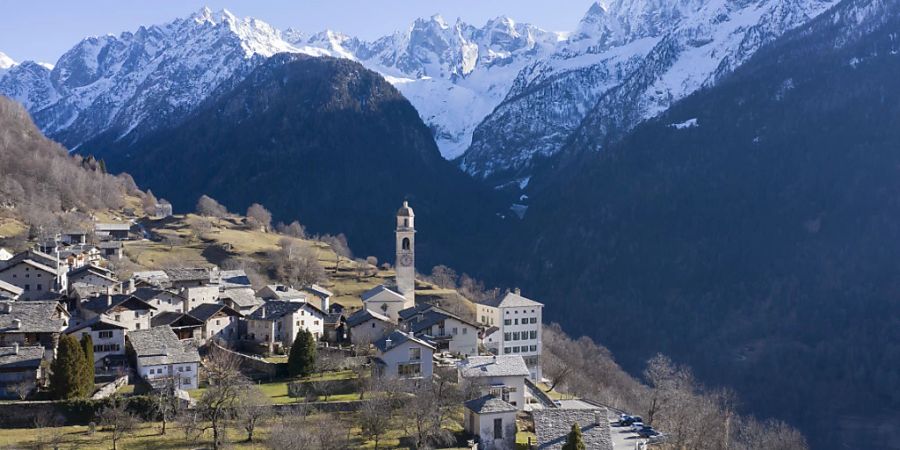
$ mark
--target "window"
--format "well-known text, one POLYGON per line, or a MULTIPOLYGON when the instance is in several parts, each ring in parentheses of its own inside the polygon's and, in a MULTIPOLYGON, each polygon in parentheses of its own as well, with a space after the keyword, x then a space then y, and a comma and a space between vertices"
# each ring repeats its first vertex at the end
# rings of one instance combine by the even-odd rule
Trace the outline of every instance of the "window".
POLYGON ((507 354, 511 353, 511 348, 509 347, 505 347, 504 349, 504 353, 507 354))
POLYGON ((529 332, 529 335, 530 339, 537 339, 537 331, 535 330, 533 330, 529 332))
POLYGON ((537 346, 535 345, 531 345, 530 347, 530 351, 535 352, 533 351, 537 351, 537 346))
POLYGON ((421 372, 421 364, 417 363, 411 364, 398 364, 398 375, 401 377, 415 377, 420 376, 421 372))
POLYGON ((113 332, 111 331, 101 331, 98 333, 98 337, 102 339, 107 339, 112 338, 113 332))
POLYGON ((37 284, 36 289, 39 291, 43 290, 42 285, 43 284, 37 284))
POLYGON ((509 319, 505 319, 504 321, 504 325, 507 326, 511 325, 512 323, 513 322, 509 319))
POLYGON ((511 338, 512 334, 513 333, 507 332, 505 333, 504 334, 504 339, 505 341, 509 341, 513 339, 511 338))
POLYGON ((121 316, 118 314, 117 314, 114 316, 114 320, 119 321, 121 321, 121 316))
POLYGON ((30 291, 30 284, 25 284, 24 289, 26 291, 30 291))
POLYGON ((317 320, 315 320, 314 323, 314 325, 319 325, 319 321, 317 320))
POLYGON ((402 249, 405 250, 410 250, 410 242, 409 238, 404 238, 402 242, 402 249))
POLYGON ((465 327, 463 327, 462 330, 462 334, 465 335, 467 334, 467 330, 469 330, 465 327))
POLYGON ((140 323, 136 323, 135 326, 136 329, 139 330, 141 329, 141 325, 140 323))
POLYGON ((493 438, 496 440, 503 439, 503 435, 502 431, 503 427, 502 418, 496 418, 493 422, 493 438))
POLYGON ((185 369, 186 372, 190 372, 192 370, 191 367, 192 366, 186 366, 185 369))
POLYGON ((514 318, 514 324, 517 325, 519 324, 519 321, 517 317, 515 320, 514 318))
POLYGON ((409 349, 409 360, 413 361, 417 361, 421 359, 421 349, 417 347, 414 347, 409 349))
POLYGON ((515 346, 514 348, 513 346, 513 353, 518 353, 520 352, 520 348, 519 346, 515 346))

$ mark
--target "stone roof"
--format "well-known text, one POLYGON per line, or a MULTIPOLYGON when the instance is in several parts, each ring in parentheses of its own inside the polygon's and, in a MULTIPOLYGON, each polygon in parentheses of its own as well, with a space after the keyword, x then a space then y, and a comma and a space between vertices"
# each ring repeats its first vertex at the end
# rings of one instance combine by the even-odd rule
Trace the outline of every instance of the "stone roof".
POLYGON ((364 302, 381 293, 386 291, 392 294, 394 298, 393 301, 405 301, 405 297, 400 293, 394 289, 390 287, 383 285, 379 285, 367 291, 360 296, 363 302, 364 302))
POLYGON ((257 306, 263 303, 262 299, 258 298, 255 293, 251 288, 235 288, 231 289, 228 289, 218 297, 221 300, 230 299, 239 307, 243 308, 257 306))
POLYGON ((327 325, 336 326, 342 321, 343 317, 343 313, 330 313, 325 317, 324 324, 327 325))
POLYGON ((84 274, 89 273, 112 282, 118 282, 113 273, 113 272, 105 268, 91 264, 88 264, 69 271, 67 277, 72 278, 84 274))
POLYGON ((151 327, 155 327, 170 326, 171 328, 200 327, 204 324, 202 321, 188 314, 172 311, 163 311, 151 318, 151 327))
POLYGON ((0 291, 4 291, 12 294, 15 296, 21 295, 24 291, 23 289, 17 286, 11 284, 4 281, 0 280, 0 291))
POLYGON ((155 299, 163 293, 176 297, 184 298, 183 296, 175 292, 169 290, 152 287, 143 286, 136 289, 131 295, 139 299, 149 303, 149 301, 155 299))
POLYGON ((222 287, 227 289, 230 288, 235 288, 250 287, 251 283, 246 273, 243 269, 237 269, 233 270, 219 270, 219 280, 218 284, 222 287))
POLYGON ((65 313, 60 312, 62 308, 58 301, 0 301, 0 333, 57 333, 62 331, 66 324, 65 313), (14 322, 17 318, 20 321, 17 328, 14 322))
POLYGON ((1 268, 0 269, 0 273, 15 266, 19 264, 25 264, 55 276, 57 270, 46 265, 36 261, 32 259, 23 259, 16 261, 11 260, 8 264, 1 268))
POLYGON ((81 303, 81 308, 89 310, 99 314, 103 314, 118 306, 132 310, 153 310, 158 309, 146 301, 132 294, 116 294, 114 295, 100 295, 96 297, 92 297, 86 300, 81 303))
POLYGON ((429 343, 416 337, 410 333, 406 333, 398 330, 396 330, 376 341, 373 345, 380 351, 383 353, 387 352, 396 347, 402 344, 410 341, 429 348, 435 351, 435 347, 429 343), (391 343, 387 343, 389 339, 391 343))
POLYGON ((196 307, 189 312, 190 315, 205 323, 212 317, 221 311, 228 316, 239 317, 243 316, 240 312, 236 311, 230 307, 222 304, 212 303, 204 303, 196 307))
POLYGON ((129 231, 131 228, 131 224, 127 223, 95 223, 95 231, 129 231))
POLYGON ((77 325, 73 324, 65 330, 65 334, 70 334, 85 328, 90 328, 94 331, 97 330, 120 329, 128 329, 125 325, 121 323, 103 316, 96 316, 90 320, 82 322, 77 325))
POLYGON ((44 355, 45 349, 41 346, 12 346, 10 347, 0 347, 0 370, 21 369, 37 369, 40 365, 44 355))
POLYGON ((540 303, 530 299, 524 297, 514 292, 509 292, 501 300, 498 305, 500 307, 543 307, 544 305, 540 303))
POLYGON ((207 268, 202 268, 196 267, 194 268, 168 268, 164 270, 169 280, 173 282, 190 281, 203 281, 210 282, 210 270, 207 268))
POLYGON ((277 284, 272 285, 268 285, 258 291, 257 295, 265 299, 289 300, 298 299, 307 299, 307 294, 288 286, 277 284))
POLYGON ((136 330, 128 333, 127 338, 135 352, 138 362, 145 366, 149 366, 200 362, 200 357, 196 347, 189 341, 181 341, 169 326, 162 326, 144 330, 136 330))
POLYGON ((133 278, 137 280, 143 280, 148 282, 152 284, 160 284, 165 283, 169 281, 169 278, 165 271, 159 270, 153 270, 149 271, 138 271, 133 273, 133 278))
POLYGON ((277 300, 271 300, 266 302, 259 308, 252 313, 248 318, 255 320, 263 320, 272 321, 277 320, 286 315, 295 313, 295 312, 300 310, 306 304, 301 302, 292 302, 277 300))
POLYGON ((561 450, 565 444, 568 434, 571 430, 572 425, 577 423, 582 432, 586 448, 594 450, 613 450, 613 448, 606 408, 590 409, 572 409, 546 408, 533 411, 538 450, 561 450))
POLYGON ((491 377, 512 376, 522 376, 527 377, 530 373, 521 355, 501 355, 499 356, 471 356, 459 363, 460 374, 465 378, 491 377))
POLYGON ((389 318, 377 312, 364 308, 355 312, 348 317, 346 323, 351 328, 368 321, 372 319, 390 323, 391 321, 389 318))
POLYGON ((397 215, 403 217, 414 217, 414 213, 412 208, 409 206, 408 201, 404 201, 402 205, 398 210, 397 215))
POLYGON ((398 313, 401 319, 408 324, 408 330, 417 333, 423 330, 429 329, 436 324, 448 319, 453 319, 463 324, 471 326, 477 329, 479 326, 448 311, 442 309, 438 307, 422 303, 413 307, 402 310, 398 313))
POLYGON ((59 260, 54 256, 40 251, 31 249, 17 254, 7 261, 4 267, 8 267, 22 261, 30 259, 31 260, 49 267, 55 267, 59 260))
POLYGON ((327 298, 335 295, 330 291, 321 286, 316 284, 311 285, 302 289, 302 290, 310 292, 318 296, 327 298))
POLYGON ((119 241, 104 241, 99 243, 97 246, 100 249, 116 249, 121 248, 123 247, 123 243, 119 241))
POLYGON ((503 400, 492 395, 485 395, 485 396, 464 402, 464 406, 468 409, 478 414, 491 414, 513 412, 517 411, 516 407, 503 400))

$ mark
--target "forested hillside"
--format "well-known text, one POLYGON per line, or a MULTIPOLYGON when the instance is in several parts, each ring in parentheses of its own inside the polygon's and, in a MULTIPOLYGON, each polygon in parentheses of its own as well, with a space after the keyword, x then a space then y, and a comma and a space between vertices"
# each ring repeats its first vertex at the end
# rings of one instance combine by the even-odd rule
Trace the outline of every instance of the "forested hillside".
POLYGON ((489 249, 479 237, 496 228, 494 193, 476 183, 441 157, 430 132, 413 108, 400 93, 376 73, 348 60, 282 54, 273 57, 232 89, 221 92, 179 126, 159 132, 131 146, 124 142, 94 141, 79 148, 79 152, 101 156, 112 170, 129 171, 140 184, 171 200, 178 211, 190 210, 203 193, 212 196, 234 211, 242 211, 256 201, 272 211, 276 220, 288 222, 298 219, 313 233, 346 233, 353 249, 367 255, 388 256, 392 250, 393 213, 403 199, 409 199, 422 219, 416 222, 420 233, 433 237, 419 241, 423 268, 439 263, 458 264, 463 258, 481 259, 489 249))
POLYGON ((29 231, 22 229, 22 223, 31 227, 33 236, 42 233, 48 235, 63 228, 76 228, 89 223, 89 214, 99 210, 118 209, 124 206, 129 197, 142 195, 129 175, 111 176, 106 173, 103 164, 89 157, 70 156, 62 146, 46 138, 34 124, 26 110, 20 104, 0 95, 0 225, 5 224, 0 233, 0 237, 7 238, 29 231))
MULTIPOLYGON (((581 154, 563 177, 547 181, 548 191, 534 200, 522 228, 499 253, 506 255, 495 266, 504 279, 522 280, 535 296, 548 301, 547 315, 577 334, 585 333, 609 346, 632 374, 641 371, 647 358, 660 351, 693 366, 701 379, 737 388, 745 410, 798 423, 815 448, 893 448, 900 397, 900 287, 896 281, 900 256, 900 175, 900 88, 896 81, 900 68, 895 31, 900 26, 898 1, 851 1, 762 52, 720 85, 686 99, 658 120, 640 127, 621 142, 598 142, 608 148, 599 154, 581 154)), ((590 140, 592 130, 585 127, 581 138, 590 140)))

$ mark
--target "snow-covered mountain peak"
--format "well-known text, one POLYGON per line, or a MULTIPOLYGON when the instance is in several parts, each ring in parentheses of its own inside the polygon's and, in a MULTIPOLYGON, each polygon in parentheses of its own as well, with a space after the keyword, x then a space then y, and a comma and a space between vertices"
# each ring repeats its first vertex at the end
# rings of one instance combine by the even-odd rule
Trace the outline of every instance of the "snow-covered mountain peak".
POLYGON ((9 69, 17 65, 17 62, 4 53, 0 51, 0 71, 9 69))

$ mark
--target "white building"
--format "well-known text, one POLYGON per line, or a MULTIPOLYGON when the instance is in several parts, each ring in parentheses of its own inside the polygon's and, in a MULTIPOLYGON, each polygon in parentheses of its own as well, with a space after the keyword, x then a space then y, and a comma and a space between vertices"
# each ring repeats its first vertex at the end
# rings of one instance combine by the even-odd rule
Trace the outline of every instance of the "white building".
POLYGON ((388 317, 377 312, 366 309, 361 309, 350 315, 346 320, 346 325, 348 329, 351 343, 357 346, 368 346, 384 336, 397 327, 388 317))
POLYGON ((127 340, 135 355, 138 374, 153 386, 159 386, 171 377, 176 388, 185 390, 196 389, 198 385, 199 364, 201 360, 197 349, 192 342, 179 340, 175 333, 168 326, 164 326, 145 330, 132 331, 128 333, 127 340))
POLYGON ((517 408, 509 403, 491 395, 487 395, 465 402, 465 430, 476 438, 479 450, 513 450, 515 446, 517 428, 516 423, 517 408))
POLYGON ((460 377, 479 386, 483 395, 493 395, 514 406, 519 410, 523 410, 526 404, 525 397, 525 378, 529 376, 529 371, 522 357, 518 355, 500 356, 472 356, 459 363, 458 369, 460 377))
POLYGON ((189 312, 189 315, 199 320, 203 323, 200 338, 205 341, 214 339, 226 341, 231 341, 239 339, 239 324, 242 314, 228 306, 221 304, 209 303, 200 305, 189 312))
POLYGON ((407 309, 413 306, 406 297, 392 288, 383 285, 379 285, 362 294, 361 297, 365 309, 376 312, 389 318, 392 322, 397 323, 400 318, 399 313, 403 310, 407 309))
POLYGON ((473 355, 478 355, 478 348, 480 327, 454 314, 435 306, 422 303, 400 312, 400 328, 405 331, 412 332, 416 336, 434 343, 439 351, 446 351, 466 357, 473 355))
POLYGON ((397 213, 397 225, 395 233, 396 241, 396 258, 395 263, 397 290, 406 298, 407 304, 403 309, 415 305, 415 232, 414 222, 415 216, 413 210, 409 205, 407 201, 404 201, 402 206, 397 213))
POLYGON ((0 268, 0 280, 23 290, 20 299, 25 300, 38 300, 58 297, 58 292, 64 292, 67 286, 66 279, 66 274, 64 270, 49 266, 44 263, 47 261, 39 261, 26 256, 20 259, 18 255, 7 263, 4 267, 0 268))
POLYGON ((125 336, 126 328, 124 325, 102 316, 97 316, 95 318, 70 327, 64 333, 75 336, 79 341, 86 334, 90 335, 93 344, 94 358, 95 363, 109 356, 125 354, 125 336))
POLYGON ((542 376, 540 358, 542 351, 542 314, 543 304, 522 296, 518 291, 508 293, 498 300, 477 304, 478 320, 488 326, 495 326, 499 328, 490 341, 484 343, 496 353, 502 355, 522 355, 530 371, 530 378, 540 380, 542 376))
POLYGON ((13 254, 6 249, 4 248, 0 248, 0 261, 6 261, 12 258, 13 254))
POLYGON ((138 330, 145 330, 151 328, 151 320, 156 308, 148 303, 132 295, 126 294, 116 294, 114 295, 101 295, 84 300, 77 305, 78 310, 84 320, 91 320, 98 316, 102 316, 126 327, 127 331, 138 330))
POLYGON ((431 344, 412 335, 401 331, 395 331, 373 343, 376 349, 376 370, 379 375, 391 378, 412 379, 431 379, 433 372, 433 356, 435 349, 431 344))
POLYGON ((325 313, 316 306, 310 303, 273 300, 265 303, 247 318, 247 334, 249 339, 265 345, 272 351, 276 343, 280 343, 284 348, 292 345, 299 331, 304 329, 312 333, 316 340, 323 336, 324 330, 325 313))

